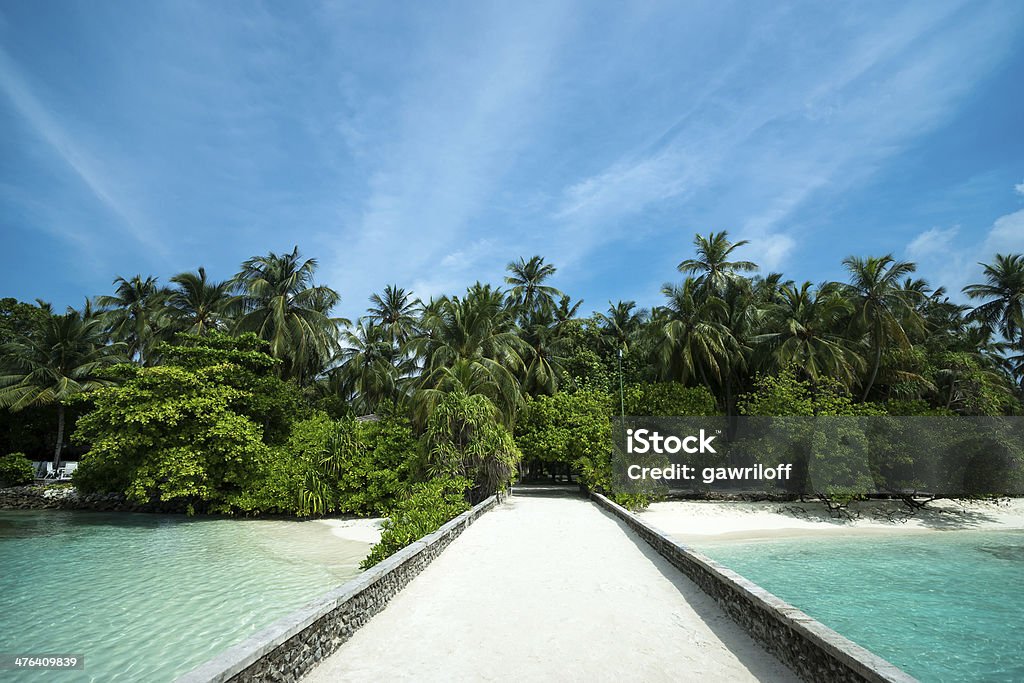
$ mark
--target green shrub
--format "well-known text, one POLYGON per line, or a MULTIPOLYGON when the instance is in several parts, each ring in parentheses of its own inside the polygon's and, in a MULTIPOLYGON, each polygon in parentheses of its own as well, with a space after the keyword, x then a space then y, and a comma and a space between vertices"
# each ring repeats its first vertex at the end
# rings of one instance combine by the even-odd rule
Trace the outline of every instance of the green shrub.
POLYGON ((660 382, 629 385, 624 392, 624 406, 626 415, 635 416, 708 416, 716 414, 716 402, 712 393, 705 386, 687 387, 677 382, 660 382))
POLYGON ((33 483, 34 478, 34 470, 31 463, 23 453, 11 453, 0 458, 0 488, 15 486, 20 486, 33 483))
POLYGON ((574 393, 559 393, 552 396, 540 396, 529 402, 516 427, 516 442, 527 459, 551 463, 570 463, 579 475, 582 483, 590 489, 607 489, 610 482, 610 455, 612 448, 610 413, 611 399, 606 392, 594 390, 582 390, 574 393))
POLYGON ((451 478, 437 479, 415 485, 409 497, 399 503, 393 513, 382 525, 383 531, 381 538, 361 564, 361 568, 368 569, 412 543, 440 528, 445 523, 469 509, 465 499, 465 492, 472 484, 467 478, 451 478))
POLYGON ((254 476, 274 455, 273 448, 287 437, 287 427, 298 410, 297 389, 275 377, 275 367, 280 363, 266 353, 267 345, 250 334, 238 338, 216 335, 206 338, 184 336, 184 345, 163 347, 164 366, 141 368, 121 366, 127 380, 120 386, 101 389, 92 394, 96 408, 79 419, 73 439, 90 447, 74 477, 75 485, 84 492, 124 491, 133 502, 175 501, 215 511, 230 511, 231 501, 250 485, 254 476))

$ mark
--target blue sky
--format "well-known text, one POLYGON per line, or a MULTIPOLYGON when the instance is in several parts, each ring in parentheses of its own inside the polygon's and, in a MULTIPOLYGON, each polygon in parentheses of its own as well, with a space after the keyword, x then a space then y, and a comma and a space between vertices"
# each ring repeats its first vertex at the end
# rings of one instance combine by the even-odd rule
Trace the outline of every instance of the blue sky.
POLYGON ((84 296, 109 292, 115 275, 170 275, 204 265, 215 278, 228 278, 249 255, 299 248, 319 260, 321 278, 344 297, 339 313, 356 317, 370 294, 393 282, 426 296, 454 292, 477 280, 499 282, 508 261, 539 252, 560 269, 554 284, 584 302, 584 310, 603 309, 610 298, 657 304, 661 283, 679 278, 675 265, 691 255, 693 233, 723 230, 752 241, 742 255, 797 280, 843 279, 842 257, 888 253, 920 262, 922 276, 955 289, 978 278, 977 261, 1024 246, 1024 2, 823 3, 737 2, 312 2, 51 2, 0 3, 0 295, 78 305, 84 296))

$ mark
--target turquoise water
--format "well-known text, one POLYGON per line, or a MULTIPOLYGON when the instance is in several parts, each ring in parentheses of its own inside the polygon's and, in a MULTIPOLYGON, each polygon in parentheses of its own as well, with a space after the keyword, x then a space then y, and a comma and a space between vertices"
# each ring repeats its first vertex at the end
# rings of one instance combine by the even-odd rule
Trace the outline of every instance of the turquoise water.
POLYGON ((44 511, 40 512, 0 512, 0 653, 84 654, 85 671, 0 671, 2 681, 137 681, 149 683, 169 681, 357 574, 359 562, 371 547, 366 543, 338 539, 326 525, 316 522, 210 519, 135 514, 44 511))
POLYGON ((1024 531, 978 532, 973 530, 929 533, 773 540, 696 543, 693 548, 741 574, 850 639, 924 681, 1024 681, 1024 531))

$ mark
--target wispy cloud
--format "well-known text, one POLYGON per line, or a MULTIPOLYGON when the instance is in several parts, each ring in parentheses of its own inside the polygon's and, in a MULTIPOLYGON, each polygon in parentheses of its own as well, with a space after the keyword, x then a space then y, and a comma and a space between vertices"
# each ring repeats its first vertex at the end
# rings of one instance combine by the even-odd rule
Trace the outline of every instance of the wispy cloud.
POLYGON ((412 28, 412 60, 419 65, 416 78, 406 78, 388 98, 396 120, 384 128, 372 126, 365 116, 357 114, 352 118, 363 125, 356 131, 347 123, 344 134, 352 144, 374 146, 377 154, 366 162, 369 175, 368 191, 350 234, 336 252, 330 276, 347 292, 370 292, 393 280, 417 283, 417 296, 438 293, 438 287, 457 280, 464 286, 477 278, 494 277, 510 257, 505 239, 479 239, 493 233, 483 218, 489 199, 500 192, 500 182, 527 141, 542 105, 549 68, 560 45, 568 8, 562 2, 498 12, 498 6, 445 17, 434 15, 428 25, 412 28))
POLYGON ((98 201, 117 218, 123 232, 148 248, 161 253, 166 253, 166 246, 148 225, 145 219, 134 206, 115 189, 118 185, 102 162, 71 135, 59 119, 52 113, 53 107, 44 105, 32 90, 7 52, 0 46, 0 89, 34 132, 79 179, 98 201))
MULTIPOLYGON (((627 219, 661 203, 676 207, 680 218, 719 221, 715 228, 729 227, 735 237, 749 239, 760 263, 767 269, 783 267, 796 250, 801 226, 791 221, 809 201, 836 197, 868 179, 889 157, 899 153, 913 140, 947 121, 960 100, 1006 51, 1017 26, 1004 15, 1005 6, 965 6, 961 3, 910 6, 889 17, 863 11, 821 31, 817 41, 804 37, 808 53, 798 62, 779 62, 777 49, 792 36, 782 32, 761 36, 762 42, 748 46, 741 71, 756 75, 759 63, 778 64, 781 68, 761 83, 746 81, 742 109, 722 108, 738 84, 732 79, 711 79, 720 91, 696 93, 694 98, 705 103, 687 116, 659 148, 643 156, 629 149, 605 170, 567 186, 553 216, 576 224, 572 238, 577 255, 623 237, 627 219)), ((789 31, 801 32, 799 25, 789 24, 789 31)), ((738 69, 731 64, 724 68, 731 74, 738 69)))

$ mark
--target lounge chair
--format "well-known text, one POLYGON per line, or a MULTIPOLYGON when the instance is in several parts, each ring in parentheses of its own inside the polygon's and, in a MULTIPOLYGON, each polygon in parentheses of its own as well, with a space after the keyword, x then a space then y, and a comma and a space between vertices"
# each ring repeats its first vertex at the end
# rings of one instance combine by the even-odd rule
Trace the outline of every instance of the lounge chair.
POLYGON ((60 471, 60 479, 70 479, 77 468, 79 463, 77 462, 66 462, 64 466, 60 471))
POLYGON ((55 469, 51 462, 46 462, 46 470, 42 478, 45 479, 57 479, 61 470, 59 469, 55 469))

